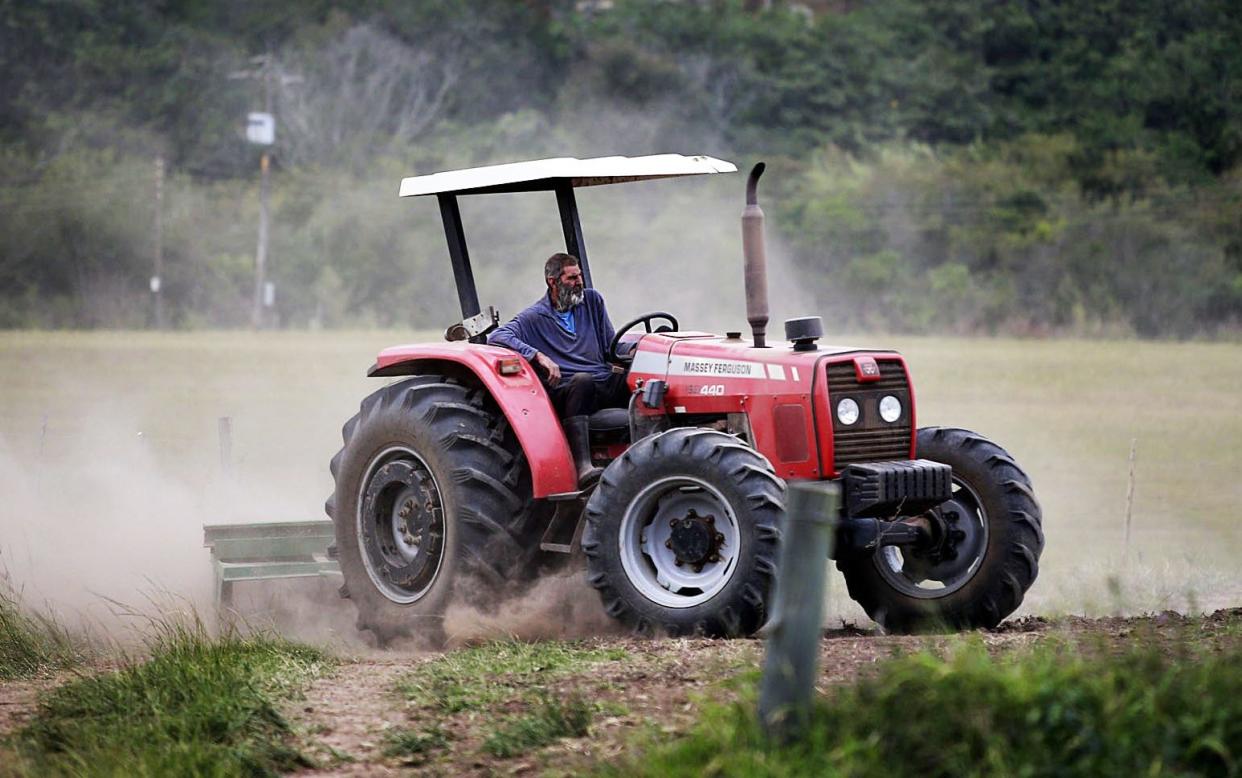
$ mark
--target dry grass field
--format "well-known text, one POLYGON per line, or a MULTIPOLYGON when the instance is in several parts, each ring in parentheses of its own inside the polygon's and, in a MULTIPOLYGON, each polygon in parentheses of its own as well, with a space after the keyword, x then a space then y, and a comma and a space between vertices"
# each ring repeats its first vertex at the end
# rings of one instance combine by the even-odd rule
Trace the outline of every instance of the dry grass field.
MULTIPOLYGON (((431 336, 410 332, 189 333, 0 333, 0 561, 29 600, 97 616, 101 596, 132 603, 155 589, 201 604, 208 590, 207 552, 200 547, 203 522, 318 519, 331 486, 326 463, 339 444, 339 427, 376 382, 364 376, 378 348, 431 336), (231 420, 231 450, 222 453, 218 419, 231 420)), ((1233 512, 1242 497, 1242 344, 1033 340, 850 335, 834 342, 898 348, 912 364, 920 424, 967 426, 1006 446, 1031 475, 1043 507, 1048 541, 1041 574, 1021 614, 1093 614, 1228 607, 1242 602, 1242 534, 1233 512), (1136 441, 1130 554, 1124 545, 1132 441, 1136 441)), ((833 580, 829 616, 851 620, 862 618, 833 580)))

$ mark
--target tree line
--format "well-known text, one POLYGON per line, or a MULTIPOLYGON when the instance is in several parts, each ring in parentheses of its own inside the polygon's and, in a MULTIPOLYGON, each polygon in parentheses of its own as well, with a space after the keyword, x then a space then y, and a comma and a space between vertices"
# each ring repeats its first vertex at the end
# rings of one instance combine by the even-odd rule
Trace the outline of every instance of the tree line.
MULTIPOLYGON (((772 226, 815 304, 837 325, 895 329, 1162 336, 1236 335, 1242 322, 1242 93, 1242 10, 1226 0, 995 3, 987 0, 785 3, 527 0, 307 2, 0 1, 0 327, 148 326, 156 215, 154 158, 167 161, 160 210, 165 300, 174 327, 245 325, 253 278, 257 151, 241 137, 241 119, 270 97, 278 123, 273 196, 272 273, 278 289, 273 318, 285 326, 441 326, 455 313, 439 225, 394 198, 397 180, 412 173, 543 156, 682 152, 770 163, 772 226), (268 78, 254 77, 258 56, 273 64, 268 78)), ((513 255, 541 253, 542 237, 499 222, 536 216, 534 206, 505 204, 506 214, 476 216, 514 234, 513 255)), ((635 256, 639 271, 659 272, 660 257, 635 256)), ((492 276, 518 271, 501 256, 492 276)))

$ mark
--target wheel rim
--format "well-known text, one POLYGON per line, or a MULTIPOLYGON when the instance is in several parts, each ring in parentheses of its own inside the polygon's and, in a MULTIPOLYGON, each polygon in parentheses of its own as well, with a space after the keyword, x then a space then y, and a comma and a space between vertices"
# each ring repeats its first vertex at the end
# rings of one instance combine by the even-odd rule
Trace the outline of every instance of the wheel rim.
POLYGON ((717 489, 700 479, 688 476, 677 476, 659 480, 645 487, 628 505, 621 522, 619 543, 622 566, 629 581, 648 600, 670 608, 688 608, 705 602, 719 593, 734 576, 740 555, 741 534, 736 516, 728 502, 717 489))
POLYGON ((359 552, 369 578, 382 595, 397 604, 410 604, 422 599, 436 581, 444 561, 445 532, 444 513, 440 489, 424 459, 408 447, 390 447, 374 458, 367 468, 359 494, 356 527, 359 552))
POLYGON ((969 582, 977 572, 986 554, 989 536, 988 515, 976 491, 969 484, 954 477, 953 482, 953 496, 935 510, 945 531, 958 533, 952 545, 956 556, 952 558, 933 559, 917 556, 909 550, 893 546, 885 546, 873 558, 882 577, 902 594, 921 599, 935 599, 947 596, 959 590, 969 582))

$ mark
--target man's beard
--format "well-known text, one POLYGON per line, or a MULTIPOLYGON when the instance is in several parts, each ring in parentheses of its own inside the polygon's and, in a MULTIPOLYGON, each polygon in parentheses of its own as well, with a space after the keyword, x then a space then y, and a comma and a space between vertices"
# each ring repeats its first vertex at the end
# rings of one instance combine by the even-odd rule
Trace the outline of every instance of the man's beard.
POLYGON ((557 291, 557 301, 554 306, 558 312, 566 312, 583 301, 584 297, 584 288, 577 286, 571 286, 558 281, 556 285, 557 291))

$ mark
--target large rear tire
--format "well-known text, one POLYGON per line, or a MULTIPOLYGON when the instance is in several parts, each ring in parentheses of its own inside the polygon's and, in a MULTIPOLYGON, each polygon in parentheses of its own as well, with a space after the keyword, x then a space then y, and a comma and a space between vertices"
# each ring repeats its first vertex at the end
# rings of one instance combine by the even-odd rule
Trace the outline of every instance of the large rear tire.
POLYGON ((861 605, 872 619, 891 632, 900 633, 940 629, 992 628, 1017 609, 1038 574, 1038 561, 1044 545, 1040 509, 1028 477, 1003 448, 975 433, 960 429, 931 427, 917 430, 917 456, 952 466, 954 497, 937 509, 952 532, 958 533, 954 558, 930 560, 894 546, 883 547, 871 557, 838 563, 851 597, 861 605))
POLYGON ((381 644, 398 637, 415 636, 434 644, 443 641, 443 614, 456 596, 479 605, 503 597, 532 574, 539 533, 527 462, 505 419, 484 390, 441 375, 421 375, 385 387, 362 400, 360 412, 342 427, 344 446, 330 463, 336 486, 325 507, 335 526, 339 559, 347 594, 358 609, 358 629, 372 631, 381 644))
POLYGON ((599 592, 606 612, 639 633, 698 634, 725 637, 749 636, 764 623, 780 537, 779 522, 784 510, 785 487, 764 457, 731 435, 697 428, 678 428, 640 440, 607 467, 586 507, 586 525, 582 545, 587 558, 588 580, 599 592))

